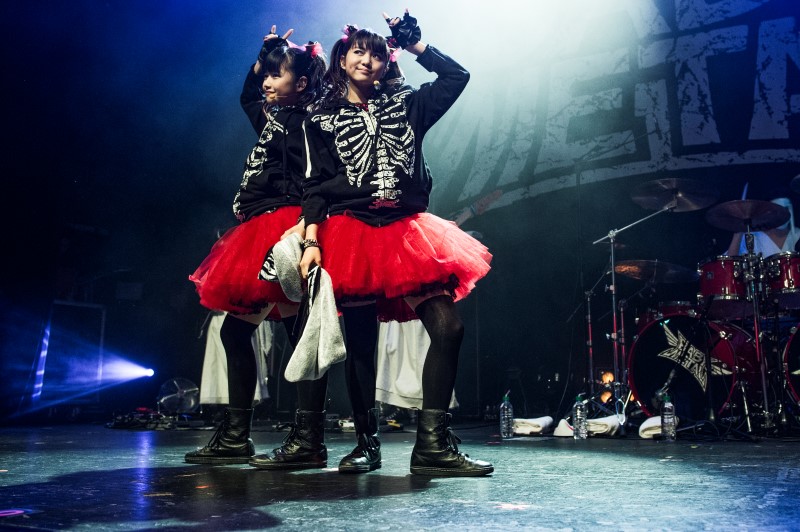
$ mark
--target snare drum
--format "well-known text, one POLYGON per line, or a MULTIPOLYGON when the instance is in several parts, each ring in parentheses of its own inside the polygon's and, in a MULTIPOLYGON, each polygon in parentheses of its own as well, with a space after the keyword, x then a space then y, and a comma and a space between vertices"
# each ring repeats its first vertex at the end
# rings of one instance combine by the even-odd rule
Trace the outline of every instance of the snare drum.
POLYGON ((785 309, 800 309, 800 253, 794 252, 784 252, 772 255, 765 259, 763 268, 768 298, 777 302, 779 307, 785 309))
POLYGON ((753 315, 753 307, 752 302, 747 296, 747 288, 744 277, 746 267, 743 256, 718 256, 714 259, 703 263, 698 266, 699 284, 698 302, 701 307, 705 306, 710 298, 713 297, 708 314, 712 319, 742 319, 753 315))

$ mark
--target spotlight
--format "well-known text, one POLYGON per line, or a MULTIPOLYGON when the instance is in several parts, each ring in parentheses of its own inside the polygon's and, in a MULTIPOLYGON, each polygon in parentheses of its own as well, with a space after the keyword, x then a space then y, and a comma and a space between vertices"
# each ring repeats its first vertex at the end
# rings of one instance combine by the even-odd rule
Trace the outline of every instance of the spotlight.
POLYGON ((604 390, 599 397, 601 404, 606 404, 612 397, 612 392, 608 390, 604 390))
POLYGON ((127 360, 115 357, 106 357, 112 359, 106 361, 103 366, 103 375, 105 381, 110 381, 123 382, 145 377, 151 377, 155 374, 153 369, 144 367, 127 360))
POLYGON ((607 385, 613 383, 615 379, 614 376, 613 372, 609 371, 606 371, 601 374, 601 381, 602 383, 607 385))

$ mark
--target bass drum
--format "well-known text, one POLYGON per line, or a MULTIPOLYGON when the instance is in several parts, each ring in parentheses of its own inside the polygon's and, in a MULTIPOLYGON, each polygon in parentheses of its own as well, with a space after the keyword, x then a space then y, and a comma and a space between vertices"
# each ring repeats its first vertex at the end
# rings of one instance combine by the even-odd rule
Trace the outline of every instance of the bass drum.
POLYGON ((783 359, 783 368, 784 368, 788 391, 797 406, 800 407, 800 330, 794 330, 784 350, 783 359))
POLYGON ((667 391, 675 406, 676 414, 683 420, 702 420, 707 419, 709 401, 706 390, 710 388, 710 406, 717 415, 730 415, 731 403, 739 379, 745 379, 755 385, 758 367, 755 347, 752 336, 744 330, 730 323, 704 322, 691 315, 680 313, 665 316, 648 324, 633 343, 630 353, 628 367, 629 386, 634 398, 647 416, 659 415, 660 392, 668 382, 667 391), (707 377, 706 352, 710 352, 711 376, 707 377))

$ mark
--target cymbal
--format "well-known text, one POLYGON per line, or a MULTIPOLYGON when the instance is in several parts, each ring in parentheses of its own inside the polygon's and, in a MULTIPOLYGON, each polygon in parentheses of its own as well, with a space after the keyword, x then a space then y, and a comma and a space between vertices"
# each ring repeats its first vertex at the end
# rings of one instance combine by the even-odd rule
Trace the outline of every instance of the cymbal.
POLYGON ((758 200, 733 200, 715 206, 706 213, 706 220, 712 225, 721 229, 733 232, 760 231, 774 228, 784 224, 790 219, 790 212, 784 207, 768 201, 758 200))
POLYGON ((660 283, 676 283, 696 281, 699 277, 698 272, 676 264, 655 260, 628 260, 618 262, 613 270, 617 273, 635 279, 660 283))
POLYGON ((716 202, 719 195, 718 191, 705 183, 694 180, 674 178, 665 178, 640 184, 632 191, 631 196, 634 202, 647 209, 660 210, 668 206, 671 202, 676 201, 675 207, 670 210, 674 212, 684 212, 702 209, 716 202))

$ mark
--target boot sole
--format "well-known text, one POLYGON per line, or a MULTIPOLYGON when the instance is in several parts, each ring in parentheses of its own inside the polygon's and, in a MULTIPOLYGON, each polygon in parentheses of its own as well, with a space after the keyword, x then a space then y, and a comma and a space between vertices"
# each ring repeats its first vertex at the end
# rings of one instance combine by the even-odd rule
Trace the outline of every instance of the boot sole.
POLYGON ((185 458, 185 463, 208 465, 225 465, 244 464, 248 464, 250 457, 216 457, 214 458, 185 458))
POLYGON ((309 463, 285 463, 263 464, 259 464, 251 462, 248 462, 250 466, 260 470, 290 470, 313 469, 327 468, 327 463, 307 462, 309 463))
POLYGON ((495 468, 470 469, 466 470, 443 468, 422 467, 418 466, 411 466, 410 470, 411 474, 424 476, 445 477, 471 477, 486 476, 492 474, 495 468))
POLYGON ((361 467, 346 467, 344 468, 339 465, 338 472, 342 474, 354 474, 367 473, 381 468, 381 464, 379 463, 373 466, 365 467, 367 468, 361 467))

